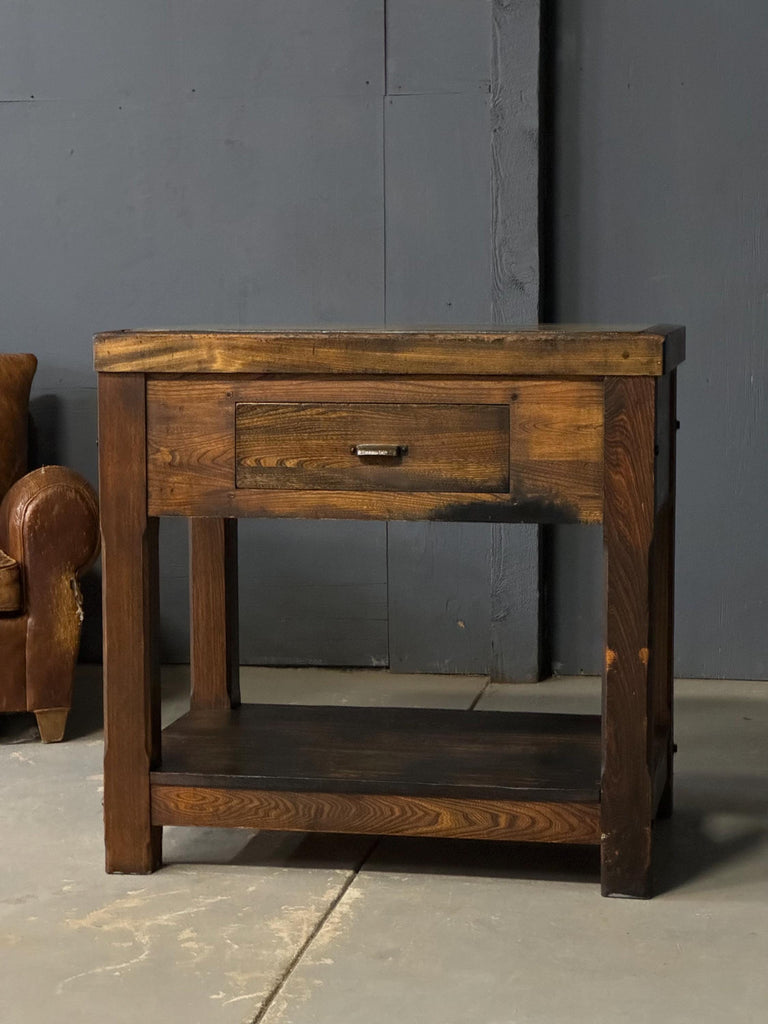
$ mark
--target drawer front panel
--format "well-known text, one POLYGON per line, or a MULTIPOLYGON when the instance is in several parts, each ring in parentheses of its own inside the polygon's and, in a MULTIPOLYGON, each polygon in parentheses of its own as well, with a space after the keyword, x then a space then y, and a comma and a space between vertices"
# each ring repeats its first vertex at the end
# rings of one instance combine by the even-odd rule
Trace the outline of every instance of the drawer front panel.
POLYGON ((237 403, 235 410, 235 482, 238 489, 503 493, 509 491, 509 410, 508 405, 351 403, 256 403, 237 403))
POLYGON ((294 517, 302 518, 427 519, 491 522, 601 522, 603 501, 603 380, 474 379, 400 379, 270 378, 180 375, 147 380, 147 438, 148 510, 150 515, 294 517), (305 420, 325 429, 322 446, 297 469, 275 463, 293 454, 274 442, 286 436, 282 427, 295 422, 298 408, 321 410, 305 420), (353 432, 346 434, 337 462, 328 458, 329 409, 348 411, 353 432), (352 456, 350 447, 362 444, 408 445, 408 454, 377 462, 352 456), (270 405, 276 415, 270 429, 264 432, 262 411, 270 405), (272 449, 256 449, 268 437, 272 449), (378 409, 395 419, 380 420, 378 409), (275 487, 277 469, 284 479, 275 487))

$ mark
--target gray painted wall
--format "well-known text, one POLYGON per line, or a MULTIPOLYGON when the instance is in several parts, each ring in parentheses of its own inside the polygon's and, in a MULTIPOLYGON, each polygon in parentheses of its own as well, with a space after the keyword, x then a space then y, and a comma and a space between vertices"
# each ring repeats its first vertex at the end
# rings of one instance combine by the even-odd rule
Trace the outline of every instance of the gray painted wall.
MULTIPOLYGON (((91 370, 91 334, 102 329, 172 324, 310 324, 535 319, 538 294, 537 183, 538 0, 224 0, 218 3, 24 0, 0 6, 0 347, 36 351, 41 361, 33 395, 37 461, 62 461, 96 479, 95 381, 91 370), (508 175, 504 152, 518 155, 508 175)), ((241 523, 242 654, 245 661, 374 664, 483 671, 523 675, 535 672, 537 553, 534 530, 406 527, 387 532, 386 524, 266 523, 241 523), (428 541, 435 568, 413 576, 413 551, 428 541), (510 608, 520 608, 516 629, 508 627, 510 608)), ((186 533, 183 522, 161 524, 163 657, 187 659, 186 533)), ((97 579, 86 580, 85 658, 99 657, 97 579)))
MULTIPOLYGON (((65 461, 96 480, 95 380, 91 370, 91 334, 109 327, 187 323, 381 322, 384 316, 383 111, 384 0, 271 0, 192 4, 185 0, 122 2, 29 0, 0 6, 0 193, 2 197, 0 343, 7 349, 31 349, 41 357, 33 401, 41 461, 65 461)), ((386 528, 379 523, 342 581, 352 597, 346 623, 335 636, 364 636, 374 659, 387 653, 380 592, 386 528)), ((186 539, 183 523, 163 525, 163 656, 186 658, 186 539)), ((305 578, 323 608, 333 607, 339 575, 325 572, 342 554, 333 525, 321 524, 305 578)), ((274 578, 277 542, 249 522, 242 531, 253 574, 274 578)), ((98 617, 88 615, 82 654, 98 657, 98 617)), ((87 587, 88 612, 98 610, 96 586, 87 587)), ((268 628, 244 629, 245 647, 251 635, 271 635, 268 628)), ((280 607, 290 574, 282 574, 283 595, 268 610, 280 607)))
MULTIPOLYGON (((385 105, 386 311, 388 323, 532 322, 538 320, 538 89, 539 3, 528 0, 490 3, 461 0, 387 0, 387 95, 385 105)), ((390 666, 402 671, 487 672, 499 680, 537 678, 539 603, 538 530, 533 527, 391 522, 388 532, 390 666)))
MULTIPOLYGON (((682 322, 688 325, 688 359, 679 372, 679 420, 676 637, 677 673, 686 676, 768 678, 767 582, 768 578, 768 472, 766 465, 768 362, 768 63, 765 58, 768 12, 766 0, 677 0, 557 0, 555 11, 553 183, 552 234, 549 252, 549 315, 561 320, 682 322)), ((600 663, 600 531, 574 527, 557 529, 554 544, 553 641, 555 662, 564 672, 597 671, 600 663)))

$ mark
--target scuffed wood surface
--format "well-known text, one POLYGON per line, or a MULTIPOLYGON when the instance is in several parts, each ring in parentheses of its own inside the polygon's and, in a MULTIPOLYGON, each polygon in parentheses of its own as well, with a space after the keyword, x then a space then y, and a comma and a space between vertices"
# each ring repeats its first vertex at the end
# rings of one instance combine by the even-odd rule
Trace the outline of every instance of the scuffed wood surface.
POLYGON ((412 331, 379 328, 362 331, 126 331, 95 336, 95 368, 101 372, 202 373, 467 374, 557 376, 661 375, 684 357, 684 332, 677 328, 612 329, 542 326, 529 328, 459 328, 412 331))
POLYGON ((163 836, 161 829, 151 826, 149 773, 160 761, 160 715, 159 664, 156 636, 158 613, 158 522, 146 514, 146 453, 145 380, 141 374, 101 377, 99 384, 99 464, 102 536, 104 659, 104 809, 107 871, 145 874, 160 866, 163 836))
POLYGON ((554 505, 567 505, 573 521, 599 522, 602 516, 603 458, 603 382, 520 380, 514 387, 510 409, 510 474, 512 495, 523 501, 554 505))
POLYGON ((147 386, 149 508, 152 515, 282 516, 288 518, 345 518, 498 522, 599 522, 601 517, 602 383, 593 381, 504 380, 484 377, 470 380, 423 378, 415 382, 396 377, 367 381, 305 377, 279 379, 211 377, 182 376, 150 379, 147 386), (412 446, 397 466, 360 466, 345 442, 331 460, 326 440, 335 440, 342 412, 354 426, 388 429, 403 420, 392 438, 349 435, 348 442, 388 441, 412 446), (274 461, 274 468, 254 467, 259 456, 274 461), (300 475, 302 490, 290 485, 290 475, 300 475), (302 398, 305 405, 284 402, 291 396, 302 398), (360 423, 353 424, 352 402, 360 423), (287 432, 291 446, 281 438, 287 432))
POLYGON ((655 414, 655 380, 649 378, 607 380, 605 399, 605 511, 604 528, 605 566, 605 661, 603 681, 603 767, 601 785, 602 865, 602 891, 604 895, 650 896, 651 831, 653 791, 652 736, 652 694, 650 690, 649 665, 658 655, 652 648, 653 593, 651 587, 654 536, 655 414))
POLYGON ((235 788, 492 799, 597 802, 600 767, 600 721, 598 716, 467 711, 445 709, 259 705, 244 705, 234 710, 191 711, 163 731, 163 767, 152 776, 160 785, 227 786, 235 788))
POLYGON ((509 485, 509 407, 497 405, 378 404, 346 403, 237 403, 235 411, 236 487, 274 489, 432 491, 505 492, 509 485), (352 449, 359 443, 396 444, 406 451, 396 458, 360 458, 352 449))

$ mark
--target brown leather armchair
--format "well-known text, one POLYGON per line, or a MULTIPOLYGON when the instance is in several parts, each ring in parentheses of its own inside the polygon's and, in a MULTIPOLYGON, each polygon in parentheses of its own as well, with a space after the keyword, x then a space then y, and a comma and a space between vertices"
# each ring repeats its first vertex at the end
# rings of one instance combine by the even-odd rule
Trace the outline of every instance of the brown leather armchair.
POLYGON ((30 387, 38 362, 32 354, 0 354, 0 590, 0 712, 33 711, 44 743, 62 740, 71 703, 73 673, 78 652, 83 613, 78 575, 92 564, 99 551, 98 507, 94 490, 77 472, 58 466, 47 466, 27 473, 28 406, 30 387))

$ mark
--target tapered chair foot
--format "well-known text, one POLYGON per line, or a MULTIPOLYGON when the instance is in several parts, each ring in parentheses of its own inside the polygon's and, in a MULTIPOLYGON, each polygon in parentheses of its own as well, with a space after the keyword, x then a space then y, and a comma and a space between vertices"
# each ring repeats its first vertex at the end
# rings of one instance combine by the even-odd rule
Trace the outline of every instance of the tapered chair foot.
POLYGON ((64 736, 69 708, 56 708, 34 711, 38 728, 42 742, 47 743, 60 742, 64 736))

